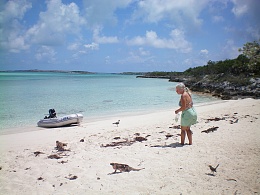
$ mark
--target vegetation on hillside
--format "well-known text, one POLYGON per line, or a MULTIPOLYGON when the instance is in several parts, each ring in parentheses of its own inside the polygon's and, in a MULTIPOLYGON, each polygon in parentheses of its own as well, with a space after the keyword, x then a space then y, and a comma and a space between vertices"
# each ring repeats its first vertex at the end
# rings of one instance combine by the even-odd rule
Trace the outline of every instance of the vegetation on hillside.
POLYGON ((183 72, 157 72, 147 73, 144 77, 168 78, 173 82, 184 82, 191 90, 204 93, 210 93, 214 96, 220 97, 222 99, 235 99, 239 97, 245 97, 260 98, 260 46, 259 41, 249 42, 244 44, 243 48, 238 49, 242 53, 237 58, 233 59, 227 59, 223 61, 208 61, 206 65, 187 69, 183 72))
POLYGON ((205 77, 206 75, 215 79, 219 79, 217 81, 228 80, 233 83, 236 82, 243 82, 242 80, 246 81, 247 77, 260 77, 260 39, 259 41, 249 42, 244 44, 243 48, 240 48, 239 51, 242 52, 236 59, 227 59, 223 61, 210 61, 205 65, 187 69, 183 72, 151 72, 146 74, 146 76, 157 76, 159 77, 168 76, 172 77, 177 76, 191 76, 197 78, 197 79, 205 77))

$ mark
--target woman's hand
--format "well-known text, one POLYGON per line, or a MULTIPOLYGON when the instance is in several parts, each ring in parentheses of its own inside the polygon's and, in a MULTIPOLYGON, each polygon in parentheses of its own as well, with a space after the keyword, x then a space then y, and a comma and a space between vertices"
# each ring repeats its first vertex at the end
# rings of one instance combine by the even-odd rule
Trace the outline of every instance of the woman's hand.
POLYGON ((177 110, 176 109, 175 114, 177 114, 181 111, 177 110))

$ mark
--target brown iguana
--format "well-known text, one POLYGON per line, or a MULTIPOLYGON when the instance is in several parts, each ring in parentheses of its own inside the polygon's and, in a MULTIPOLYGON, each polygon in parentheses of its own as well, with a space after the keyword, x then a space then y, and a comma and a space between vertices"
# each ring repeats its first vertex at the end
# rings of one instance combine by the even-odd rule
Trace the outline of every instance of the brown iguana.
POLYGON ((120 172, 124 172, 137 171, 144 169, 145 168, 137 169, 133 168, 126 164, 114 163, 110 163, 110 164, 113 168, 115 170, 114 172, 115 174, 118 169, 120 172))

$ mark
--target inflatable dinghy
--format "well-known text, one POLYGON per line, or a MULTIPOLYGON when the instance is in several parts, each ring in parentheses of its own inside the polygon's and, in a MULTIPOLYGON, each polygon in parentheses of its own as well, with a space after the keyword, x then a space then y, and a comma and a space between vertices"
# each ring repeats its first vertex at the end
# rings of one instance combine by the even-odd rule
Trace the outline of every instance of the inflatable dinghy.
POLYGON ((46 118, 39 121, 38 121, 37 125, 40 127, 47 127, 45 128, 57 127, 68 126, 74 124, 79 124, 81 123, 83 119, 83 115, 81 114, 72 114, 58 118, 46 118))

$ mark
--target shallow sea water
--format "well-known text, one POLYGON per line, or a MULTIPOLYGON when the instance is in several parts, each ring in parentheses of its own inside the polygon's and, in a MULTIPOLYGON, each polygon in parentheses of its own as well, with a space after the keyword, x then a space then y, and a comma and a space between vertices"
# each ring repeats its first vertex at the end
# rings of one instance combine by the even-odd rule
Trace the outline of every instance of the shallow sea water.
MULTIPOLYGON (((163 79, 146 79, 138 78, 134 75, 106 74, 80 74, 70 73, 48 72, 0 72, 0 122, 1 120, 0 131, 2 132, 11 128, 31 126, 37 126, 37 122, 45 116, 50 108, 54 108, 58 116, 62 116, 74 113, 80 113, 84 115, 83 123, 90 119, 95 119, 129 113, 137 113, 163 109, 176 108, 180 97, 176 94, 175 89, 176 83, 163 79)), ((195 104, 208 102, 217 100, 209 96, 197 95, 193 94, 193 99, 195 104)))

